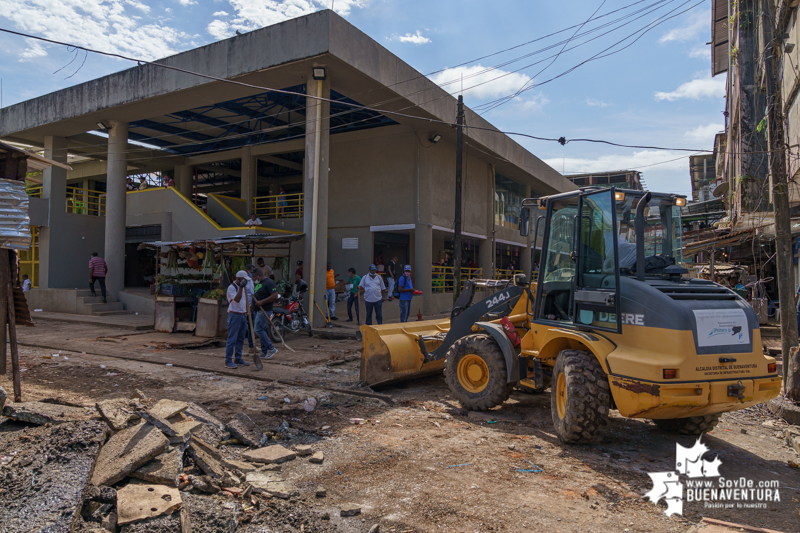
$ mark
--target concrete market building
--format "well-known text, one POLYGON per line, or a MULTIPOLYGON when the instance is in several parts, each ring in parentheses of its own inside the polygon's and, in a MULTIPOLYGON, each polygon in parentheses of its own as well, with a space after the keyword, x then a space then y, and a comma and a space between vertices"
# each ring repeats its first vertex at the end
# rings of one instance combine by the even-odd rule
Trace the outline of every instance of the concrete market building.
MULTIPOLYGON (((109 295, 134 308, 124 289, 146 285, 148 265, 135 248, 140 241, 207 239, 230 235, 300 233, 305 236, 292 247, 292 260, 303 259, 306 280, 315 269, 313 292, 322 304, 327 260, 343 280, 352 265, 362 274, 380 253, 386 263, 393 255, 412 266, 416 284, 425 294, 414 302, 426 315, 451 309, 446 263, 453 238, 455 175, 455 131, 449 124, 456 118, 456 99, 332 11, 325 10, 165 58, 156 65, 144 64, 0 110, 0 140, 33 146, 55 161, 71 164, 72 171, 55 166, 43 171, 41 189, 32 189, 31 222, 39 242, 24 258, 22 268, 34 275, 39 300, 57 310, 73 290, 86 287, 89 255, 96 250, 109 264, 109 295), (126 178, 174 178, 175 187, 126 192, 126 178), (245 227, 244 222, 254 212, 264 224, 256 229, 245 227)), ((515 223, 522 198, 573 190, 575 186, 504 133, 468 128, 465 133, 463 233, 466 265, 477 268, 466 275, 489 277, 508 274, 500 269, 523 269, 531 261, 515 223)), ((466 125, 494 130, 480 115, 466 110, 466 125)))

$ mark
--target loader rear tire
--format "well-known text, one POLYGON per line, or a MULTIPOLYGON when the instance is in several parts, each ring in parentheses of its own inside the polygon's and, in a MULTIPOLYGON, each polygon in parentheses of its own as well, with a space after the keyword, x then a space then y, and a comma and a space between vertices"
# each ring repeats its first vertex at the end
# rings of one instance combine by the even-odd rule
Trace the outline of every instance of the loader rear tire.
POLYGON ((504 356, 496 341, 487 334, 473 334, 460 339, 453 344, 446 354, 445 371, 447 385, 463 407, 472 410, 483 411, 501 404, 508 399, 513 388, 513 384, 507 382, 507 368, 504 356))
POLYGON ((670 419, 652 419, 658 428, 668 433, 687 435, 700 435, 711 431, 716 427, 720 420, 721 414, 706 415, 694 417, 670 419))
POLYGON ((602 439, 602 432, 607 423, 610 400, 610 391, 607 377, 598 360, 591 353, 580 350, 562 350, 557 357, 553 370, 553 379, 551 389, 551 411, 556 433, 561 441, 567 443, 586 443, 597 442, 602 439))

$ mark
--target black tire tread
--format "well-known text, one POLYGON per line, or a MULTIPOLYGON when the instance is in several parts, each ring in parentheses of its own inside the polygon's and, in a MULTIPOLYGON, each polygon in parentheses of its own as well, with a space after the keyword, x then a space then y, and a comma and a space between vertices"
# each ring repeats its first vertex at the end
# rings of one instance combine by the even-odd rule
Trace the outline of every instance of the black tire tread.
POLYGON ((464 408, 479 411, 484 411, 501 404, 508 399, 513 389, 513 383, 507 383, 507 368, 504 356, 500 348, 491 336, 486 334, 473 334, 460 338, 451 346, 446 355, 445 368, 445 376, 448 387, 464 408), (489 368, 489 382, 484 390, 479 393, 471 393, 464 389, 459 382, 457 372, 458 363, 463 356, 470 353, 478 355, 483 358, 489 368))
POLYGON ((604 428, 607 424, 611 394, 608 379, 599 362, 593 354, 582 350, 562 350, 559 354, 554 368, 551 392, 551 411, 556 433, 560 440, 567 443, 588 443, 601 441, 604 428), (559 419, 556 403, 557 385, 557 377, 560 370, 565 374, 567 393, 566 409, 564 419, 559 419))
POLYGON ((692 417, 671 419, 653 419, 653 421, 659 429, 668 433, 687 435, 700 435, 712 431, 720 421, 721 413, 715 414, 692 417))

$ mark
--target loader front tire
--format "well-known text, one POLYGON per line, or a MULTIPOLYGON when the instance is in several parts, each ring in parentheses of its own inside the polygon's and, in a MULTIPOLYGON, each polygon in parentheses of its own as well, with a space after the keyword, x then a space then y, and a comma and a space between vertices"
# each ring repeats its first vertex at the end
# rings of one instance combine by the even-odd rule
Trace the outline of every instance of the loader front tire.
POLYGON ((488 334, 473 334, 460 339, 451 346, 446 355, 445 372, 447 385, 463 407, 472 410, 483 411, 501 404, 509 397, 514 385, 507 382, 507 368, 504 356, 499 346, 488 334))
POLYGON ((687 435, 700 435, 712 431, 720 421, 721 413, 701 416, 684 418, 668 419, 653 419, 653 421, 659 429, 668 433, 687 435))
POLYGON ((600 441, 602 437, 602 432, 607 423, 610 399, 610 391, 607 377, 600 364, 593 354, 580 350, 561 350, 554 365, 551 392, 551 411, 556 434, 563 443, 588 443, 600 441))

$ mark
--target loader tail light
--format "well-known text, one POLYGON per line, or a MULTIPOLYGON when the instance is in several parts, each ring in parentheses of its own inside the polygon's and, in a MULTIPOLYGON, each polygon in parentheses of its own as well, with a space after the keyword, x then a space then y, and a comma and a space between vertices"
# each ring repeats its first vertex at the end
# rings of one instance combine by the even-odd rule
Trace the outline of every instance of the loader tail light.
POLYGON ((677 378, 677 369, 664 369, 663 372, 663 378, 666 379, 673 379, 677 378))
POLYGON ((768 373, 770 374, 777 373, 777 364, 775 363, 771 363, 769 364, 768 365, 768 373))

